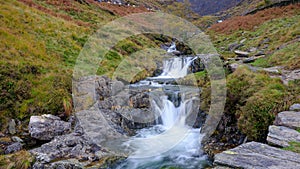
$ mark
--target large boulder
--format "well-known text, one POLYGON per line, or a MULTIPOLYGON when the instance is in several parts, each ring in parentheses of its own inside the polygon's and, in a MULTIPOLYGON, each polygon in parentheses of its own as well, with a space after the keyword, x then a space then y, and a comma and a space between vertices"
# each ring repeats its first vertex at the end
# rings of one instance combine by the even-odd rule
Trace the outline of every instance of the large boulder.
POLYGON ((71 123, 63 121, 58 117, 53 115, 47 114, 40 116, 31 116, 29 124, 29 131, 32 137, 39 140, 44 140, 48 141, 52 139, 56 136, 66 134, 70 132, 71 130, 71 123))
POLYGON ((300 168, 300 154, 276 148, 260 143, 255 142, 251 142, 242 145, 230 150, 221 153, 216 155, 214 163, 217 165, 223 165, 232 167, 236 168, 253 169, 253 168, 258 169, 293 169, 300 168))
POLYGON ((150 101, 149 94, 139 91, 140 92, 136 92, 130 95, 130 97, 129 101, 130 107, 137 108, 150 108, 150 101))
POLYGON ((300 112, 289 111, 286 111, 279 113, 276 118, 275 123, 275 125, 281 126, 285 126, 293 129, 299 129, 300 127, 300 112))
POLYGON ((96 158, 94 154, 102 149, 97 144, 93 144, 89 139, 79 135, 75 133, 71 133, 71 134, 64 135, 62 136, 58 136, 50 142, 42 145, 41 147, 30 150, 30 152, 36 156, 36 160, 41 163, 47 163, 51 162, 55 160, 65 158, 63 159, 75 158, 81 160, 87 161, 91 159, 96 158))
MULTIPOLYGON (((82 127, 78 126, 73 133, 55 137, 51 142, 42 145, 41 147, 29 151, 36 157, 36 161, 33 167, 34 169, 45 168, 74 168, 78 169, 90 167, 92 168, 93 165, 103 165, 108 158, 115 158, 116 160, 119 158, 124 158, 124 155, 116 154, 112 153, 107 150, 96 144, 87 136, 82 132, 82 127)), ((99 168, 98 166, 94 168, 99 168)))
POLYGON ((284 147, 288 147, 290 142, 300 142, 300 134, 298 131, 282 126, 277 126, 271 125, 273 126, 269 126, 269 131, 267 139, 268 143, 274 145, 284 147))

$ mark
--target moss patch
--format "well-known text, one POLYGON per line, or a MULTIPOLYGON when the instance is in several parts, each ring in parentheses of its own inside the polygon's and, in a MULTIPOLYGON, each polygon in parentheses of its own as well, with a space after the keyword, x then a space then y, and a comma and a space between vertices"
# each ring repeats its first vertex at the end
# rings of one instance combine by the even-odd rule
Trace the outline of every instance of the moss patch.
POLYGON ((290 142, 290 144, 289 142, 290 146, 283 149, 286 150, 296 152, 296 153, 300 153, 300 143, 298 142, 290 142))

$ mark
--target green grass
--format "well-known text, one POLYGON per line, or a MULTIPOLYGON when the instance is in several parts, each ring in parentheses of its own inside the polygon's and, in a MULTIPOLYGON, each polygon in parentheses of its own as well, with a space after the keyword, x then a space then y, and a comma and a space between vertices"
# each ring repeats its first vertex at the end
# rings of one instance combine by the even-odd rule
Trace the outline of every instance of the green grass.
POLYGON ((298 142, 290 142, 290 144, 289 142, 290 146, 282 149, 286 150, 294 152, 299 153, 300 153, 300 143, 298 142))
POLYGON ((208 78, 207 71, 201 71, 199 72, 198 72, 190 74, 183 78, 178 80, 178 83, 182 85, 186 85, 201 86, 205 85, 209 80, 208 78))
POLYGON ((275 51, 275 52, 266 58, 262 58, 257 60, 251 65, 261 67, 282 66, 285 66, 285 68, 290 69, 299 69, 300 67, 300 50, 299 48, 300 42, 297 42, 290 44, 283 48, 283 49, 275 51))
POLYGON ((31 8, 27 7, 21 3, 14 1, 1 2, 0 13, 3 17, 0 22, 0 37, 3 43, 0 44, 1 56, 0 68, 1 66, 0 87, 3 92, 0 97, 1 107, 1 111, 7 118, 12 117, 17 118, 22 120, 28 118, 31 114, 48 113, 55 114, 64 112, 62 104, 62 97, 70 97, 72 67, 81 48, 84 40, 91 30, 84 28, 58 18, 52 17, 46 14, 31 8))
MULTIPOLYGON (((3 92, 0 96, 0 126, 2 130, 6 130, 7 122, 11 118, 16 118, 23 121, 26 127, 27 121, 31 115, 48 113, 53 114, 69 114, 70 109, 64 110, 64 105, 71 105, 65 101, 71 101, 72 79, 73 67, 80 52, 88 38, 100 26, 118 17, 93 5, 82 4, 72 1, 82 12, 77 12, 66 10, 47 4, 46 1, 33 1, 40 5, 59 14, 70 16, 73 20, 67 20, 63 18, 52 16, 48 11, 44 12, 14 0, 1 1, 0 12, 0 37, 1 41, 0 46, 1 57, 0 66, 0 88, 3 92), (78 21, 82 22, 86 22, 92 26, 81 26, 77 24, 78 21)), ((98 74, 105 74, 111 76, 118 65, 125 57, 133 53, 146 47, 158 47, 155 36, 141 35, 137 37, 132 37, 121 42, 111 51, 105 57, 104 61, 104 66, 99 68, 98 74)), ((150 74, 147 71, 139 76, 140 79, 150 74)))
POLYGON ((256 73, 252 72, 245 67, 241 67, 227 77, 227 98, 225 110, 225 114, 234 114, 237 118, 237 124, 240 131, 247 135, 249 140, 261 141, 265 140, 266 136, 268 132, 268 126, 272 124, 274 120, 277 113, 287 109, 292 103, 295 100, 296 94, 288 90, 290 87, 285 86, 279 79, 275 79, 271 78, 266 74, 262 73, 256 73))
POLYGON ((223 49, 224 48, 228 48, 229 44, 239 42, 244 39, 246 40, 240 50, 246 50, 252 47, 258 47, 261 51, 264 45, 268 45, 264 52, 271 55, 272 59, 270 61, 276 60, 280 60, 280 62, 270 62, 270 63, 266 60, 261 59, 254 64, 265 66, 272 64, 272 65, 281 64, 290 68, 291 66, 291 62, 284 62, 285 58, 289 59, 294 58, 299 64, 299 49, 296 47, 300 44, 293 43, 282 49, 277 52, 277 48, 284 44, 293 40, 300 34, 300 22, 299 24, 300 14, 290 17, 280 18, 271 20, 264 23, 251 31, 245 30, 239 30, 227 35, 225 34, 219 34, 213 31, 209 31, 208 33, 211 37, 213 43, 220 54, 221 54, 224 59, 236 57, 234 53, 223 49), (262 41, 267 38, 271 40, 264 44, 260 45, 262 41), (290 49, 296 49, 295 51, 291 51, 290 49))

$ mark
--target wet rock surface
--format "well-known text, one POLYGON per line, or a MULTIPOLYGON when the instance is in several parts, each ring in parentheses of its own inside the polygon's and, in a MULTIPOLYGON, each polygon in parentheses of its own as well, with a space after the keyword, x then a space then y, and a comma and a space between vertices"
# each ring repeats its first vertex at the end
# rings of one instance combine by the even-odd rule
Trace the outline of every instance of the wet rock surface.
MULTIPOLYGON (((100 166, 104 163, 103 160, 111 157, 117 160, 126 156, 126 153, 120 151, 122 140, 126 140, 129 136, 134 135, 136 130, 147 127, 152 126, 155 122, 157 116, 151 112, 150 89, 143 89, 127 88, 122 81, 111 80, 107 77, 93 76, 85 77, 76 82, 74 86, 75 94, 74 92, 75 119, 76 127, 71 131, 58 136, 53 134, 49 134, 48 130, 41 130, 48 136, 42 139, 48 139, 53 136, 51 141, 41 146, 30 151, 37 159, 34 168, 84 168, 88 166, 96 164, 100 166)), ((31 134, 40 130, 51 126, 48 122, 49 119, 53 121, 60 121, 59 117, 33 117, 30 126, 34 126, 33 124, 37 123, 36 130, 31 129, 31 134)), ((199 119, 195 122, 200 122, 206 114, 203 112, 199 113, 199 119)), ((41 138, 33 134, 33 137, 41 139, 41 138)), ((196 117, 190 117, 194 122, 196 117)), ((70 124, 70 122, 64 122, 61 124, 70 124)))
POLYGON ((47 115, 37 116, 33 116, 30 118, 29 127, 29 131, 31 135, 31 137, 40 140, 50 140, 54 138, 56 136, 66 134, 70 132, 71 130, 71 123, 63 121, 59 118, 59 117, 48 114, 47 115))
POLYGON ((204 137, 202 140, 203 150, 208 154, 210 158, 213 158, 215 154, 219 153, 223 151, 237 146, 241 144, 245 141, 246 141, 246 136, 239 131, 237 126, 236 123, 236 119, 234 115, 226 114, 224 114, 221 119, 214 133, 209 137, 204 137))
POLYGON ((284 168, 287 169, 291 169, 300 168, 300 154, 287 151, 276 148, 260 143, 255 142, 251 142, 239 146, 233 149, 223 152, 219 154, 215 155, 215 159, 214 164, 240 168, 251 169, 253 168, 258 169, 265 169, 269 168, 278 169, 284 168))

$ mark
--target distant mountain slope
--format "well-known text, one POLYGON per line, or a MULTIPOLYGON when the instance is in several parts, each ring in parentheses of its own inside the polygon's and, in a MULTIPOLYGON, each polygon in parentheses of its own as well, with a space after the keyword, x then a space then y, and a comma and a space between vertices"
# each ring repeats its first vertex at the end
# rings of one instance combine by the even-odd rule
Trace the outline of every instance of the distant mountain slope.
POLYGON ((214 14, 218 12, 226 10, 235 6, 240 2, 243 0, 219 0, 215 1, 209 0, 189 0, 192 5, 193 10, 199 14, 202 15, 209 15, 214 14))

